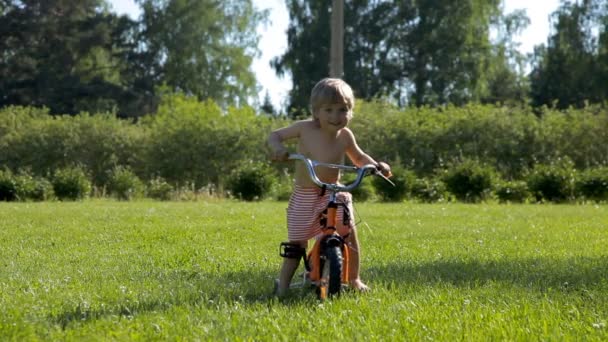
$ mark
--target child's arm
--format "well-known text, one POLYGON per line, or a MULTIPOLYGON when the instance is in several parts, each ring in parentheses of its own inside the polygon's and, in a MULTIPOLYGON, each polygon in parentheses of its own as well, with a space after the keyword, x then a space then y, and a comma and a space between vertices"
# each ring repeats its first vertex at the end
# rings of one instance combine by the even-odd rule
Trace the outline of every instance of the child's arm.
POLYGON ((269 135, 267 142, 270 149, 270 156, 271 160, 276 161, 283 161, 287 160, 289 156, 289 152, 283 143, 286 140, 299 138, 302 125, 302 122, 296 122, 292 124, 292 125, 272 131, 269 135))
POLYGON ((360 167, 369 164, 375 164, 386 177, 390 177, 392 175, 390 165, 384 162, 377 162, 360 148, 357 143, 353 133, 348 129, 344 129, 347 141, 346 148, 346 154, 356 167, 360 167))

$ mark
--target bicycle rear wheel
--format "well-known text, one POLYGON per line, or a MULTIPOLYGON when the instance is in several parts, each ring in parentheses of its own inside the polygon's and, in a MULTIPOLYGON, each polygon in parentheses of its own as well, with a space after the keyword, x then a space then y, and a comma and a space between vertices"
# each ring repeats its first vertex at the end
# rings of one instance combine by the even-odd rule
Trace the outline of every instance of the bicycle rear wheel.
POLYGON ((343 263, 342 253, 339 246, 328 246, 325 250, 325 259, 323 263, 321 286, 319 290, 319 299, 323 300, 327 298, 327 296, 332 296, 339 295, 342 288, 341 283, 343 263))

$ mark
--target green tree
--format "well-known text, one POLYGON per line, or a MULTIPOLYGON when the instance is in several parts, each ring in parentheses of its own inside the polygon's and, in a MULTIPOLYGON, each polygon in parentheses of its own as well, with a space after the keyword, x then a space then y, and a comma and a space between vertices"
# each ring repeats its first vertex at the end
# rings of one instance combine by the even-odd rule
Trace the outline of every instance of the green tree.
POLYGON ((250 69, 252 59, 258 53, 256 27, 266 14, 255 9, 250 1, 180 0, 138 0, 144 12, 138 21, 110 13, 105 0, 85 0, 81 1, 61 0, 1 0, 0 8, 0 105, 24 105, 47 106, 52 114, 73 114, 83 111, 95 112, 116 110, 120 116, 138 116, 155 111, 159 102, 161 85, 203 99, 212 99, 226 109, 230 105, 243 105, 256 94, 256 80, 250 69))
POLYGON ((608 65, 607 50, 608 52, 608 38, 606 38, 608 26, 608 4, 601 0, 588 0, 580 2, 572 3, 565 0, 552 16, 554 32, 548 39, 546 46, 542 45, 535 49, 534 66, 531 75, 531 92, 532 102, 534 106, 548 105, 563 109, 572 106, 582 108, 588 103, 600 103, 608 98, 608 84, 606 80, 608 65))
MULTIPOLYGON (((378 97, 390 97, 400 104, 413 103, 417 105, 452 103, 462 104, 470 100, 481 100, 488 92, 490 80, 486 77, 496 54, 489 35, 490 27, 496 23, 500 17, 499 0, 486 1, 476 0, 405 0, 397 1, 345 0, 345 24, 344 79, 353 86, 357 97, 367 99, 378 97)), ((287 2, 290 17, 290 24, 288 30, 288 50, 272 63, 278 74, 292 73, 293 86, 290 95, 290 110, 300 115, 306 107, 310 90, 319 79, 327 76, 329 55, 331 2, 318 0, 291 0, 287 2)), ((507 80, 515 82, 517 77, 499 79, 499 73, 495 72, 495 83, 507 80)), ((512 66, 500 61, 505 66, 512 66)))
POLYGON ((256 79, 250 68, 253 59, 258 52, 257 45, 259 37, 256 32, 256 27, 265 17, 265 13, 257 11, 253 6, 251 0, 230 0, 226 1, 208 0, 139 0, 143 10, 139 43, 142 51, 139 57, 145 69, 139 69, 144 73, 143 82, 153 85, 165 84, 172 90, 195 96, 201 100, 212 99, 223 107, 232 104, 241 105, 247 103, 248 97, 256 95, 256 79))
POLYGON ((116 107, 123 91, 120 79, 120 70, 113 66, 121 59, 115 54, 117 45, 116 40, 128 23, 127 17, 118 17, 107 12, 107 6, 103 0, 85 0, 76 2, 67 0, 6 0, 1 2, 0 34, 0 106, 10 104, 44 106, 50 107, 51 113, 73 114, 82 111, 108 111, 116 107))
POLYGON ((515 12, 505 15, 500 15, 495 26, 497 37, 490 56, 490 62, 484 73, 487 83, 486 88, 480 96, 481 103, 504 103, 524 105, 528 101, 529 85, 525 70, 527 61, 527 57, 518 51, 519 43, 514 42, 513 37, 519 34, 529 25, 530 21, 524 10, 516 10, 515 12))
POLYGON ((270 116, 275 116, 279 114, 272 103, 270 96, 268 92, 266 92, 263 102, 260 108, 261 111, 266 114, 270 116))

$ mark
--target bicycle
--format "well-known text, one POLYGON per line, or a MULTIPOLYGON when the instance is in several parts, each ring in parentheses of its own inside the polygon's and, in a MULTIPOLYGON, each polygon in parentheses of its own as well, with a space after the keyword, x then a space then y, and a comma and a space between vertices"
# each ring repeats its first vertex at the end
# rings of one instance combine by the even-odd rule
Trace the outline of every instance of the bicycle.
POLYGON ((315 287, 319 299, 324 300, 331 296, 337 296, 348 286, 349 276, 349 251, 345 239, 346 235, 340 235, 336 227, 337 213, 338 207, 345 204, 337 202, 337 193, 342 192, 350 192, 360 185, 364 177, 371 175, 377 175, 394 185, 387 177, 382 174, 376 165, 369 164, 359 168, 345 165, 323 163, 309 159, 300 154, 290 154, 288 159, 303 161, 312 181, 324 191, 329 191, 329 199, 326 209, 326 216, 321 219, 321 236, 317 238, 310 252, 306 255, 302 247, 286 242, 280 244, 280 256, 290 258, 304 258, 305 271, 302 282, 291 284, 289 288, 300 288, 309 284, 315 287), (314 171, 317 166, 333 168, 357 173, 355 180, 349 184, 331 183, 326 183, 320 180, 314 171))

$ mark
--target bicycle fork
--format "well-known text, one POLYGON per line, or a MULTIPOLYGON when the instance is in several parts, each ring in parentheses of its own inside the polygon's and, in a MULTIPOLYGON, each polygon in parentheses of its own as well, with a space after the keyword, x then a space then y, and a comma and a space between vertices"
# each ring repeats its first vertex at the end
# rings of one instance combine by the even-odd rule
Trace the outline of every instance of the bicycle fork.
POLYGON ((319 298, 323 300, 328 297, 328 291, 330 283, 338 281, 340 285, 348 283, 349 275, 349 254, 348 247, 345 243, 343 238, 336 232, 336 217, 338 204, 335 201, 335 196, 332 196, 328 205, 327 215, 324 219, 323 229, 324 235, 321 239, 316 242, 308 256, 310 268, 309 278, 312 282, 317 284, 319 292, 319 298), (338 267, 341 271, 339 276, 340 280, 330 280, 332 267, 338 267), (339 248, 340 254, 335 251, 337 246, 339 248), (332 248, 331 257, 329 252, 332 248), (338 260, 329 260, 333 258, 338 260))

